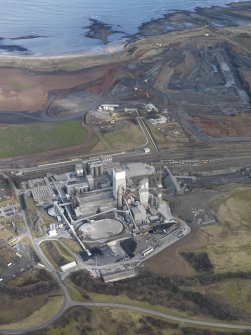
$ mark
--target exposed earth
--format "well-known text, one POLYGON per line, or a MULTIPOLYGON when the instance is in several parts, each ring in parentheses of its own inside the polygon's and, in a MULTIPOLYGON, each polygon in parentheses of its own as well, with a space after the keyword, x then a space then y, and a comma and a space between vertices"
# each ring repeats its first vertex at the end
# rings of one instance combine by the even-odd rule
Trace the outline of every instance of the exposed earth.
MULTIPOLYGON (((239 26, 247 23, 251 20, 246 11, 251 6, 249 2, 240 7, 236 5, 224 9, 218 8, 198 10, 194 13, 184 12, 168 15, 164 18, 144 24, 140 29, 142 35, 147 36, 157 32, 153 30, 153 26, 159 26, 158 33, 163 34, 155 38, 156 42, 152 44, 151 38, 129 44, 123 53, 128 53, 127 60, 71 72, 62 71, 53 73, 37 72, 36 67, 27 65, 24 69, 6 68, 0 68, 0 109, 3 122, 8 123, 6 112, 34 113, 34 117, 38 120, 44 120, 72 118, 81 116, 89 110, 93 110, 102 102, 114 102, 136 106, 145 101, 156 102, 160 109, 168 108, 173 117, 179 121, 194 136, 203 141, 203 132, 213 137, 250 136, 246 123, 250 111, 249 100, 250 92, 249 85, 251 69, 251 47, 248 43, 250 28, 245 25, 245 34, 240 30, 239 26), (218 35, 216 21, 222 19, 224 11, 224 19, 223 24, 229 28, 222 29, 222 33, 218 35), (215 132, 208 130, 211 126, 209 117, 212 115, 220 117, 214 119, 215 132), (215 28, 194 29, 206 21, 215 28), (236 121, 232 116, 242 113, 241 121, 236 121), (228 133, 224 129, 225 125, 230 125, 233 130, 228 133), (174 29, 168 29, 167 24, 173 25, 174 29), (189 31, 187 21, 192 22, 189 31)), ((19 115, 15 122, 26 122, 24 114, 19 115)))
MULTIPOLYGON (((139 34, 131 38, 122 51, 118 50, 110 55, 71 55, 63 57, 58 56, 53 58, 25 57, 14 58, 6 56, 1 57, 2 66, 0 70, 0 123, 11 124, 82 119, 88 127, 95 129, 96 133, 89 136, 99 136, 98 150, 115 150, 111 147, 104 149, 101 133, 105 131, 111 134, 120 130, 125 118, 134 123, 136 114, 123 113, 124 108, 137 108, 141 116, 147 120, 157 117, 154 113, 145 113, 142 106, 147 103, 152 103, 167 116, 167 125, 158 127, 147 124, 160 150, 176 147, 191 147, 220 142, 249 143, 251 138, 250 123, 251 41, 251 14, 251 1, 224 7, 214 7, 210 9, 198 9, 194 12, 183 11, 166 15, 162 18, 145 23, 139 29, 139 34), (120 104, 120 110, 116 120, 110 115, 104 120, 95 114, 98 106, 105 103, 120 104)), ((106 39, 110 34, 120 30, 93 19, 88 29, 93 38, 106 39)), ((71 151, 77 153, 83 146, 87 148, 84 153, 89 153, 92 148, 84 143, 80 143, 71 151)), ((54 158, 63 152, 53 151, 54 158)), ((137 141, 134 146, 141 146, 142 142, 137 141)), ((88 137, 89 143, 93 139, 88 137)))

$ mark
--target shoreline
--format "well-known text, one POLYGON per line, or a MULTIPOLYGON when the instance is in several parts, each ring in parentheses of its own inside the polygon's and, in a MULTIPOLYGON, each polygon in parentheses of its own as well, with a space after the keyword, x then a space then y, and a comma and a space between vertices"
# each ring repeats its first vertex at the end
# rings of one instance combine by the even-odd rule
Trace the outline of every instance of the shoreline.
POLYGON ((222 26, 217 27, 216 23, 214 27, 214 20, 223 19, 224 15, 228 19, 233 21, 232 27, 240 26, 244 24, 241 20, 245 20, 251 24, 251 20, 243 15, 238 13, 238 9, 245 9, 249 4, 251 9, 251 0, 243 0, 245 1, 231 2, 231 1, 223 5, 214 5, 207 7, 198 6, 193 9, 188 10, 184 9, 180 10, 168 10, 160 16, 142 23, 138 27, 138 31, 127 38, 118 39, 118 40, 86 49, 77 51, 70 51, 65 53, 43 54, 19 54, 4 52, 6 53, 0 53, 0 60, 7 59, 42 60, 72 59, 84 57, 86 58, 94 56, 105 56, 122 52, 131 44, 146 40, 147 38, 154 37, 158 38, 165 34, 176 32, 182 32, 204 27, 208 24, 208 28, 222 28, 231 27, 231 22, 223 23, 222 26), (236 23, 234 22, 233 16, 235 16, 236 23), (184 22, 180 19, 181 16, 184 22), (234 10, 237 12, 233 14, 234 10))
POLYGON ((19 54, 21 55, 13 54, 6 54, 8 53, 2 54, 0 52, 0 60, 5 58, 8 59, 10 58, 15 59, 39 60, 61 59, 68 58, 66 59, 73 58, 79 58, 85 56, 85 57, 98 56, 103 56, 115 53, 123 52, 125 47, 128 45, 127 42, 123 41, 116 41, 103 46, 98 46, 91 49, 80 51, 65 53, 56 54, 40 55, 39 54, 35 55, 31 55, 19 54))

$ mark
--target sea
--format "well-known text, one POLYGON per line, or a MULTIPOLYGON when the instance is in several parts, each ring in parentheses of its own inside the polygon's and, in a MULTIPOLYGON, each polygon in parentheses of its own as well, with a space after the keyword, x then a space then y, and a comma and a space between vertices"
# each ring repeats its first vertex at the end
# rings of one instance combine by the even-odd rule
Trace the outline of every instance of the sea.
MULTIPOLYGON (((159 18, 164 14, 172 12, 176 10, 193 10, 197 7, 209 7, 215 5, 223 6, 227 4, 227 0, 0 0, 1 7, 0 14, 0 53, 24 53, 36 55, 54 55, 74 53, 91 50, 98 52, 102 52, 104 45, 102 41, 86 37, 87 27, 90 23, 90 19, 95 19, 114 26, 117 30, 121 30, 128 34, 133 34, 137 32, 139 25, 154 18, 159 18)), ((119 33, 111 35, 108 42, 112 45, 118 43, 123 43, 124 35, 119 33)))

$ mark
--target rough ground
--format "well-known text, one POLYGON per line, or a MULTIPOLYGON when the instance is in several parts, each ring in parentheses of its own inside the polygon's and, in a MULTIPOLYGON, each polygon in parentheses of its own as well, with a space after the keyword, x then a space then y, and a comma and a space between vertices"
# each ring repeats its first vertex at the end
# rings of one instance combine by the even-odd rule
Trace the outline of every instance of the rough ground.
MULTIPOLYGON (((122 111, 124 107, 137 108, 142 113, 142 104, 151 102, 157 106, 160 111, 164 111, 168 119, 167 126, 151 128, 152 134, 161 149, 199 145, 211 142, 249 142, 251 138, 250 116, 251 48, 251 29, 247 24, 251 22, 251 2, 240 5, 235 5, 223 9, 216 7, 210 10, 197 10, 196 13, 184 12, 177 13, 156 21, 152 21, 140 27, 141 35, 147 36, 161 34, 157 36, 130 42, 123 52, 112 54, 109 61, 107 56, 93 57, 86 56, 85 61, 79 56, 53 59, 18 58, 15 62, 11 59, 4 57, 1 63, 10 66, 0 68, 0 123, 12 123, 42 121, 53 121, 84 117, 88 111, 94 111, 101 103, 111 103, 120 104, 122 111), (217 25, 222 21, 222 26, 217 25)), ((69 151, 65 150, 43 154, 42 158, 49 158, 56 155, 68 155, 69 151)), ((82 147, 74 147, 70 153, 79 152, 82 147)), ((133 119, 136 115, 121 114, 133 119)), ((143 112, 142 117, 150 118, 143 112)))
POLYGON ((0 112, 35 112, 42 111, 47 104, 50 91, 56 93, 56 92, 61 91, 65 96, 65 91, 81 91, 92 82, 99 80, 103 81, 105 75, 106 81, 112 68, 113 72, 116 66, 109 65, 101 67, 89 69, 76 73, 62 73, 46 74, 36 73, 25 70, 10 68, 0 68, 0 112))

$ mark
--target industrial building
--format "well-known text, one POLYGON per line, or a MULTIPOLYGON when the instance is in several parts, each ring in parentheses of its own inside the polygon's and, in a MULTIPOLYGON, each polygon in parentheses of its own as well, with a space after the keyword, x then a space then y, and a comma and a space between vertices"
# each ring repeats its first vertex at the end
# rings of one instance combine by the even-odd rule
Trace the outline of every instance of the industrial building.
POLYGON ((134 219, 137 225, 138 224, 144 224, 146 220, 147 216, 145 207, 141 204, 140 203, 136 206, 131 208, 131 211, 134 219))
POLYGON ((39 204, 44 202, 53 200, 54 196, 55 198, 55 193, 54 193, 52 188, 49 186, 37 186, 39 187, 34 187, 31 189, 31 193, 33 198, 35 202, 39 204))
POLYGON ((114 200, 112 191, 106 191, 102 192, 98 192, 93 194, 88 195, 88 194, 84 197, 79 197, 75 198, 76 205, 74 207, 74 211, 75 215, 77 218, 86 217, 93 215, 99 212, 103 212, 115 208, 114 200))
POLYGON ((58 233, 57 226, 54 222, 53 224, 50 224, 49 231, 48 230, 48 235, 51 237, 53 237, 57 236, 58 233))
POLYGON ((66 264, 65 264, 60 267, 62 272, 65 272, 73 268, 77 267, 77 263, 74 261, 70 262, 66 264))
POLYGON ((115 168, 117 169, 113 169, 113 195, 115 199, 118 199, 119 195, 119 193, 124 192, 122 191, 126 189, 126 175, 124 170, 120 168, 115 168))
POLYGON ((76 175, 79 177, 83 176, 84 173, 83 166, 80 162, 79 164, 76 164, 75 169, 76 175))
POLYGON ((158 115, 158 117, 156 118, 152 118, 148 120, 150 123, 154 125, 159 124, 165 124, 167 122, 167 118, 166 117, 162 115, 158 115))
POLYGON ((87 164, 88 168, 88 172, 91 176, 95 177, 102 176, 103 174, 103 162, 99 160, 95 161, 92 161, 87 164))
POLYGON ((143 206, 148 207, 149 201, 149 180, 146 178, 145 178, 139 182, 139 186, 138 193, 139 191, 140 202, 143 206))
MULTIPOLYGON (((172 216, 168 202, 162 199, 160 190, 153 183, 154 178, 150 177, 156 172, 154 166, 139 162, 123 164, 114 163, 110 156, 102 156, 76 164, 74 170, 65 174, 53 175, 46 178, 28 182, 33 197, 44 201, 44 209, 55 221, 47 232, 50 237, 58 238, 62 236, 76 240, 83 250, 83 262, 87 262, 88 266, 116 265, 128 260, 132 259, 136 262, 154 253, 159 246, 165 243, 165 237, 177 239, 176 232, 180 227, 172 216), (43 194, 36 194, 37 188, 41 191, 48 190, 43 194)), ((102 276, 106 282, 110 282, 135 276, 135 271, 131 268, 122 268, 115 271, 113 267, 111 270, 103 272, 102 276)))
POLYGON ((101 275, 105 283, 118 281, 121 280, 131 278, 136 276, 136 274, 135 269, 129 268, 130 269, 126 269, 114 272, 107 272, 103 270, 101 270, 101 275))
POLYGON ((89 186, 88 182, 83 182, 85 181, 78 183, 69 183, 66 185, 67 193, 67 194, 71 195, 69 194, 76 193, 80 194, 83 193, 88 192, 89 188, 89 186))
POLYGON ((119 108, 119 105, 117 104, 103 104, 99 106, 97 110, 100 111, 107 111, 114 112, 115 110, 115 109, 119 108))
POLYGON ((94 188, 94 179, 92 175, 86 175, 86 178, 88 186, 89 191, 92 191, 94 188))
POLYGON ((147 104, 145 104, 144 107, 145 109, 148 113, 153 112, 157 113, 158 112, 158 108, 154 105, 151 103, 147 104))

